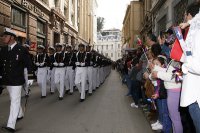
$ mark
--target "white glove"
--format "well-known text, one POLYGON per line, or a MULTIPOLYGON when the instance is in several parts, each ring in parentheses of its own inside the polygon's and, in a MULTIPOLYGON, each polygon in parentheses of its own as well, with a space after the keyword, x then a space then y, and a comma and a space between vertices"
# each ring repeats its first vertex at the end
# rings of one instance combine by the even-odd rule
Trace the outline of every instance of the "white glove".
POLYGON ((58 66, 58 63, 56 62, 53 63, 54 66, 58 66))
POLYGON ((40 66, 44 66, 44 63, 40 63, 40 66))
POLYGON ((75 63, 77 67, 78 66, 81 64, 78 62, 75 63))
POLYGON ((188 74, 189 71, 188 70, 186 64, 183 64, 182 67, 182 71, 184 74, 188 74))
POLYGON ((40 63, 38 62, 34 63, 37 65, 35 66, 40 66, 40 63))
POLYGON ((64 63, 59 63, 59 66, 64 66, 64 63))
POLYGON ((81 66, 85 66, 85 63, 81 63, 81 66))

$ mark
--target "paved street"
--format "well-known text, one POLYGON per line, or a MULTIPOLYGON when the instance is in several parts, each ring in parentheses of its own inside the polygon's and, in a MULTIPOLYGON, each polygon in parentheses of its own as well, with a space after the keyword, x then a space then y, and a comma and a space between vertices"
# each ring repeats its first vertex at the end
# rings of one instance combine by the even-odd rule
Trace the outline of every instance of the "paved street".
MULTIPOLYGON (((79 101, 79 95, 77 91, 73 96, 66 95, 63 101, 58 101, 57 93, 53 95, 48 94, 48 96, 44 99, 40 99, 40 92, 37 86, 31 86, 31 97, 29 98, 28 107, 26 111, 25 118, 17 123, 17 133, 150 133, 152 132, 149 124, 140 109, 134 109, 130 107, 131 99, 124 96, 127 90, 125 86, 122 86, 118 73, 113 70, 111 74, 107 79, 103 85, 91 96, 88 96, 85 102, 81 103, 79 101)), ((0 125, 5 124, 8 116, 9 106, 8 96, 5 94, 2 96, 0 96, 0 125)), ((24 106, 25 99, 22 100, 24 106)))

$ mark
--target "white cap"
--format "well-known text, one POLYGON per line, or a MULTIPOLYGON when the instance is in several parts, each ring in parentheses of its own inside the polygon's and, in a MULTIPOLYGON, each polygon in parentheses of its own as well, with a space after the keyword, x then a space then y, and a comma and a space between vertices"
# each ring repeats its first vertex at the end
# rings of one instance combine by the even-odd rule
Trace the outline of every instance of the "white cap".
POLYGON ((62 44, 60 43, 56 43, 56 46, 62 46, 62 44))
POLYGON ((7 28, 4 28, 4 33, 2 34, 12 35, 13 36, 17 36, 15 32, 9 28, 5 27, 7 28))
POLYGON ((55 50, 56 49, 52 46, 48 46, 50 47, 47 49, 51 49, 55 50))
POLYGON ((42 45, 38 45, 37 48, 41 48, 44 49, 46 48, 42 45))
POLYGON ((29 48, 31 47, 27 44, 24 44, 24 46, 29 48))

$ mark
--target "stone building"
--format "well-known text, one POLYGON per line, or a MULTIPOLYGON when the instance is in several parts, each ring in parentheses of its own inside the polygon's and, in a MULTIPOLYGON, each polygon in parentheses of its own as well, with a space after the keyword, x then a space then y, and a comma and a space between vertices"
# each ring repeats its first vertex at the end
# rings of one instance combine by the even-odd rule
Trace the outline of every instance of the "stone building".
POLYGON ((78 6, 79 16, 78 15, 79 20, 78 22, 79 28, 78 33, 78 37, 81 42, 86 44, 87 45, 92 45, 96 43, 97 41, 97 21, 96 10, 98 6, 96 0, 78 0, 80 1, 78 6))
POLYGON ((97 44, 94 45, 94 49, 105 56, 106 57, 110 58, 111 60, 115 61, 121 58, 121 49, 122 45, 121 36, 121 31, 118 29, 111 29, 109 30, 103 30, 100 34, 100 31, 97 35, 97 44))
MULTIPOLYGON (((93 23, 93 13, 89 19, 88 14, 93 9, 93 4, 87 4, 89 3, 82 4, 83 0, 0 0, 0 31, 1 33, 4 27, 11 27, 16 33, 18 37, 18 41, 23 44, 28 43, 32 44, 32 46, 40 44, 46 46, 54 45, 57 43, 63 43, 70 44, 75 47, 75 45, 79 43, 83 40, 85 40, 85 43, 89 43, 91 41, 87 38, 93 39, 92 33, 90 33, 94 28, 90 26, 96 26, 90 24, 93 23), (80 34, 81 30, 81 26, 82 27, 88 27, 83 31, 89 32, 88 36, 83 36, 83 34, 80 34), (86 23, 83 23, 83 19, 86 19, 88 25, 86 26, 86 23), (84 17, 81 15, 85 13, 84 17), (79 11, 83 8, 82 12, 79 11)), ((84 0, 84 2, 92 2, 95 0, 84 0)))
POLYGON ((123 27, 122 29, 123 33, 122 37, 123 35, 123 44, 130 45, 127 47, 134 47, 135 44, 134 43, 135 39, 140 36, 141 25, 143 18, 143 10, 142 3, 138 0, 139 1, 134 0, 136 1, 131 1, 127 8, 123 22, 123 27))

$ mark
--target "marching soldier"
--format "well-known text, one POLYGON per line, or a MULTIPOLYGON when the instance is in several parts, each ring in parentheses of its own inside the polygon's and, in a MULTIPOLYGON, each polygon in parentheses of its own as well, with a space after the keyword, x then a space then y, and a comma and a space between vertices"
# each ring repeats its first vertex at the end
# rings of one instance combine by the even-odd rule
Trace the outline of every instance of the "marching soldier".
POLYGON ((50 93, 53 94, 54 94, 55 90, 55 67, 53 67, 54 57, 55 52, 55 48, 52 46, 51 46, 48 48, 49 52, 49 67, 48 74, 49 78, 48 76, 50 84, 50 93))
POLYGON ((72 47, 69 45, 67 45, 66 49, 64 62, 66 67, 65 80, 65 84, 66 92, 67 94, 70 90, 70 93, 68 94, 72 95, 73 93, 74 84, 75 76, 75 70, 74 72, 76 65, 75 67, 76 55, 72 50, 72 47))
POLYGON ((93 91, 95 91, 97 87, 97 66, 98 68, 97 60, 97 56, 94 50, 92 50, 91 54, 92 52, 92 62, 93 66, 92 70, 93 68, 92 73, 92 79, 93 91))
POLYGON ((57 90, 58 88, 59 96, 59 100, 63 100, 64 92, 64 87, 65 71, 65 66, 64 61, 65 55, 63 51, 62 53, 62 44, 58 43, 57 45, 56 43, 56 53, 54 55, 54 60, 53 65, 55 68, 55 83, 57 90))
POLYGON ((42 45, 38 45, 37 50, 37 55, 35 57, 35 64, 37 68, 37 82, 39 86, 39 87, 41 90, 41 98, 45 98, 46 97, 47 81, 47 67, 49 60, 48 56, 45 52, 45 47, 42 45))
POLYGON ((79 50, 76 54, 76 70, 75 79, 75 83, 80 93, 81 93, 80 102, 83 102, 85 99, 86 82, 87 80, 87 71, 86 60, 87 58, 85 50, 85 45, 83 44, 79 44, 79 50))
POLYGON ((21 95, 22 87, 25 82, 24 73, 24 68, 28 68, 28 71, 31 67, 31 61, 29 57, 28 52, 24 47, 16 42, 16 34, 11 29, 7 28, 6 27, 3 36, 3 43, 8 46, 2 49, 2 56, 0 62, 3 66, 2 75, 2 81, 3 85, 5 85, 8 91, 10 98, 11 102, 9 119, 6 127, 2 127, 2 130, 10 132, 15 132, 15 127, 17 118, 18 119, 22 119, 24 114, 23 113, 21 106, 21 95))
MULTIPOLYGON (((3 90, 2 81, 2 71, 3 67, 1 62, 0 67, 0 95, 1 95, 3 90)), ((0 61, 3 55, 1 55, 2 53, 2 49, 3 49, 1 45, 0 48, 0 61)))
POLYGON ((89 87, 89 95, 92 95, 93 89, 93 63, 92 59, 91 46, 87 45, 86 48, 86 52, 87 56, 86 65, 88 66, 87 70, 88 68, 87 72, 87 76, 89 87))

